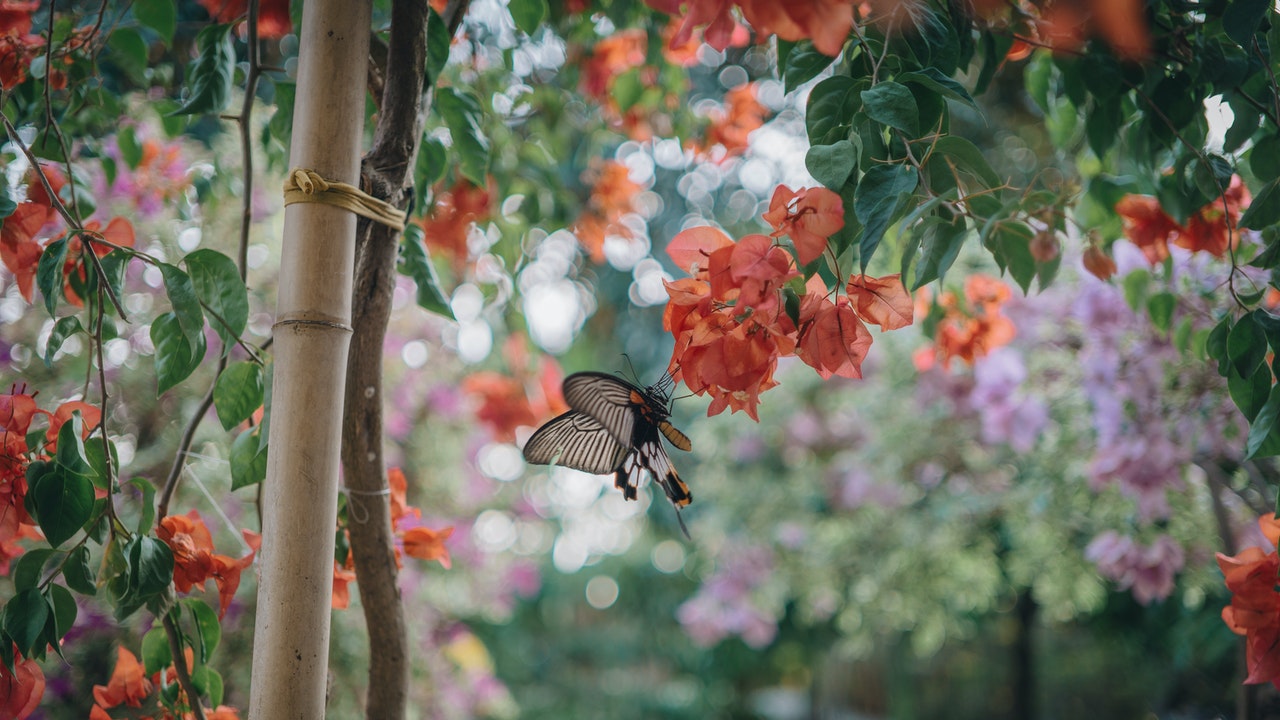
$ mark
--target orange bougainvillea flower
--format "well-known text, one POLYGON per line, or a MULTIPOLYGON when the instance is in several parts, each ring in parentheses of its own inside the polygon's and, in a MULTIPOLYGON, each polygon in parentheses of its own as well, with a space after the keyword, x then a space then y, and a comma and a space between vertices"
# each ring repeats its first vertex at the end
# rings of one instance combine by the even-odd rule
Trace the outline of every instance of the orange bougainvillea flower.
POLYGON ((804 188, 794 191, 784 185, 778 185, 772 197, 769 211, 764 214, 764 219, 774 228, 773 237, 779 237, 784 234, 789 235, 794 243, 800 265, 807 265, 821 256, 828 244, 828 238, 844 227, 844 214, 843 201, 837 193, 822 187, 804 188))
POLYGON ((1116 204, 1115 211, 1123 219, 1125 236, 1142 250, 1148 261, 1153 265, 1163 262, 1169 255, 1168 244, 1181 227, 1162 210, 1156 198, 1142 195, 1127 195, 1116 204))
POLYGON ((148 679, 142 665, 131 651, 121 646, 118 650, 116 666, 107 686, 95 685, 92 691, 96 706, 103 710, 122 705, 130 707, 141 707, 142 702, 151 692, 153 683, 148 679))
MULTIPOLYGON (((224 615, 239 585, 242 571, 252 563, 257 550, 251 549, 249 554, 237 560, 228 556, 215 553, 212 539, 207 527, 195 509, 184 516, 167 516, 161 520, 156 535, 169 545, 174 557, 174 586, 179 593, 186 593, 197 587, 203 587, 208 579, 214 579, 219 593, 219 618, 224 615)), ((246 533, 246 540, 257 539, 256 534, 246 533)))
POLYGON ((41 667, 33 660, 17 656, 13 672, 11 674, 4 663, 0 663, 0 718, 22 720, 30 716, 38 706, 44 694, 46 683, 41 667))
POLYGON ((1193 252, 1205 251, 1219 258, 1238 245, 1239 236, 1236 228, 1241 212, 1250 204, 1251 196, 1238 176, 1233 176, 1224 195, 1207 203, 1189 218, 1186 226, 1180 225, 1161 208, 1156 198, 1143 195, 1127 195, 1116 204, 1115 210, 1123 219, 1125 236, 1141 249, 1151 265, 1159 264, 1169 256, 1168 244, 1172 243, 1193 252))
MULTIPOLYGON (((259 7, 258 32, 260 38, 269 39, 279 39, 293 31, 289 10, 289 0, 262 0, 259 7)), ((223 24, 242 20, 248 15, 248 0, 198 0, 199 4, 207 10, 214 22, 223 24)))
POLYGON ((492 212, 492 196, 488 189, 477 186, 464 179, 459 179, 450 189, 436 192, 431 210, 420 222, 424 231, 424 241, 428 247, 449 257, 454 274, 460 276, 463 272, 469 257, 468 237, 473 224, 487 220, 492 212))
POLYGON ((1107 280, 1117 272, 1117 264, 1102 248, 1092 243, 1083 254, 1083 265, 1088 272, 1101 280, 1107 280))
POLYGON ((403 542, 404 552, 409 555, 424 560, 438 560, 445 569, 451 569, 451 560, 448 550, 445 546, 445 541, 453 534, 454 528, 450 526, 438 531, 434 531, 424 527, 417 527, 406 530, 403 535, 403 542))
POLYGON ((583 93, 592 98, 603 101, 607 98, 614 79, 618 76, 645 63, 648 40, 647 32, 639 27, 618 32, 598 42, 581 67, 581 88, 583 93))
POLYGON ((462 388, 465 393, 479 398, 481 404, 475 413, 478 420, 492 431, 495 440, 502 442, 514 442, 516 429, 521 426, 534 426, 539 422, 530 405, 523 383, 516 379, 494 371, 479 371, 463 379, 462 388))
MULTIPOLYGON (((1230 605, 1224 608, 1222 614, 1223 620, 1233 632, 1246 637, 1246 684, 1270 682, 1280 687, 1280 594, 1277 590, 1277 574, 1280 570, 1280 559, 1274 549, 1268 553, 1255 546, 1244 550, 1233 557, 1218 553, 1216 557, 1228 588, 1233 593, 1230 605)), ((1274 542, 1277 535, 1274 514, 1268 514, 1258 521, 1265 535, 1274 542)))
POLYGON ((878 325, 884 330, 893 330, 913 324, 914 302, 902 283, 899 274, 893 274, 875 279, 864 275, 852 275, 846 287, 847 294, 854 301, 857 312, 867 322, 878 325))
POLYGON ((331 605, 332 609, 339 610, 349 608, 350 594, 349 584, 356 580, 356 573, 351 569, 341 566, 335 561, 331 605))
POLYGON ((590 179, 591 189, 586 211, 579 217, 572 230, 595 263, 605 262, 604 248, 605 238, 611 235, 629 237, 631 233, 621 222, 623 216, 633 211, 634 197, 645 188, 630 179, 630 170, 622 163, 612 159, 593 166, 587 174, 590 179))
POLYGON ((820 295, 810 293, 806 295, 800 309, 800 319, 803 336, 796 353, 802 360, 814 368, 824 380, 836 375, 848 378, 858 379, 862 377, 861 365, 867 354, 873 341, 870 333, 851 306, 847 297, 840 297, 834 302, 820 295))
POLYGON ((29 303, 32 298, 35 274, 43 247, 36 239, 36 235, 46 223, 49 213, 45 206, 30 201, 19 203, 12 214, 4 220, 0 230, 0 260, 15 277, 22 295, 29 303))
POLYGON ((713 109, 709 115, 710 122, 705 135, 705 146, 709 148, 718 145, 724 148, 726 158, 742 154, 748 147, 749 134, 762 126, 769 114, 768 110, 757 98, 757 84, 747 83, 728 91, 725 95, 723 108, 713 109))
MULTIPOLYGON (((1016 329, 1011 320, 1002 314, 1001 307, 1011 296, 1010 288, 998 279, 975 273, 966 279, 964 291, 967 305, 963 306, 952 292, 943 292, 936 303, 943 309, 943 315, 936 324, 933 346, 918 350, 912 359, 918 371, 924 371, 940 363, 945 371, 954 358, 971 365, 975 360, 1012 341, 1016 334, 1016 329)), ((926 303, 928 296, 923 288, 920 297, 926 303)))
MULTIPOLYGON (((704 37, 706 42, 719 50, 724 50, 733 41, 736 25, 731 8, 736 4, 742 15, 761 37, 775 34, 783 40, 794 41, 810 38, 819 52, 833 57, 839 54, 852 28, 854 3, 836 0, 733 0, 687 0, 680 30, 670 40, 672 46, 678 46, 688 41, 696 28, 706 26, 704 37)), ((646 0, 650 6, 672 15, 680 15, 681 0, 646 0)))

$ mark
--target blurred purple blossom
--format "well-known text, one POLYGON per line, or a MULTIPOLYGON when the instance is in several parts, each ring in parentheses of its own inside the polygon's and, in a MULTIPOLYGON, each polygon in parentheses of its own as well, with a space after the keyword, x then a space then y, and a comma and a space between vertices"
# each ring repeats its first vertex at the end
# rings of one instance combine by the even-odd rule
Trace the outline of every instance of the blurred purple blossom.
POLYGON ((1103 576, 1114 581, 1121 590, 1130 590, 1136 600, 1144 605, 1167 598, 1174 589, 1176 573, 1183 568, 1185 558, 1184 551, 1173 538, 1162 533, 1149 545, 1142 545, 1130 537, 1120 535, 1113 531, 1106 531, 1096 537, 1086 548, 1085 557, 1096 565, 1103 576))
POLYGON ((777 614, 761 606, 757 591, 773 572, 775 560, 772 551, 763 546, 730 545, 721 557, 719 566, 703 583, 696 594, 677 609, 677 618, 694 642, 706 646, 713 645, 732 635, 737 635, 751 647, 760 648, 772 642, 777 632, 777 614))

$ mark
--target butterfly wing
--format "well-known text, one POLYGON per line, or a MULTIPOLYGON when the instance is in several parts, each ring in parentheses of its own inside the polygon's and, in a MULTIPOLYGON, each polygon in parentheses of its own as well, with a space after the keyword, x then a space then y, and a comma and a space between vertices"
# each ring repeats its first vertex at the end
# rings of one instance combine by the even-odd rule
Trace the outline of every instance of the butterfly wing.
POLYGON ((628 445, 632 442, 635 430, 637 409, 645 405, 644 396, 640 389, 615 376, 596 372, 579 372, 568 376, 563 383, 563 393, 568 406, 593 418, 610 433, 619 444, 628 445))
POLYGON ((604 474, 617 470, 630 448, 616 440, 613 435, 595 418, 583 412, 572 410, 551 420, 537 430, 524 446, 523 455, 526 461, 533 464, 553 464, 595 474, 604 474))
POLYGON ((692 499, 688 486, 681 480, 670 459, 660 441, 656 427, 651 425, 641 427, 641 434, 625 456, 615 473, 615 486, 622 490, 626 499, 635 499, 638 486, 646 470, 662 488, 668 498, 677 509, 682 508, 691 503, 692 499))

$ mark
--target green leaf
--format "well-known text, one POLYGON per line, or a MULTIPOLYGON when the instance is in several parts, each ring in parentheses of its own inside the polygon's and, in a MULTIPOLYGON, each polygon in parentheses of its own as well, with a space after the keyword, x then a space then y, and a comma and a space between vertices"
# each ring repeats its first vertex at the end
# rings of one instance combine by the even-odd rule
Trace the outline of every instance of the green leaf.
POLYGON ((1151 277, 1150 272, 1144 269, 1139 269, 1131 272, 1122 279, 1123 290, 1126 302, 1133 311, 1139 312, 1144 306, 1151 277))
POLYGON ((90 566, 90 551, 86 545, 81 545, 71 551, 63 569, 63 579, 71 589, 82 594, 91 596, 96 594, 97 589, 90 566))
POLYGON ((1280 384, 1272 387, 1268 398, 1259 411, 1251 424, 1247 438, 1245 460, 1251 459, 1255 457, 1265 457, 1280 454, 1280 443, 1268 442, 1273 434, 1277 429, 1277 419, 1280 415, 1280 384))
POLYGON ((528 35, 532 35, 547 16, 549 9, 546 0, 511 0, 508 7, 517 28, 528 35))
POLYGON ((1167 292, 1160 292, 1149 297, 1146 303, 1148 313, 1154 326, 1162 332, 1167 333, 1171 327, 1173 312, 1177 303, 1177 298, 1174 294, 1167 292))
POLYGON ((1249 166, 1252 173, 1261 181, 1269 181, 1280 178, 1280 135, 1272 134, 1260 139, 1249 152, 1249 166))
POLYGON ((132 28, 124 27, 115 29, 108 37, 109 57, 124 73, 133 83, 142 84, 145 80, 145 76, 148 65, 148 47, 139 32, 132 28))
POLYGON ((229 458, 232 480, 232 490, 254 485, 265 479, 267 466, 268 448, 259 444, 260 426, 241 432, 233 442, 229 458))
MULTIPOLYGON (((193 352, 204 347, 204 315, 200 305, 200 298, 191 277, 176 266, 159 262, 158 266, 162 274, 165 286, 173 311, 189 349, 193 352)), ((203 360, 203 349, 199 358, 203 360)))
POLYGON ((264 402, 264 380, 261 366, 254 362, 244 361, 230 364, 219 377, 215 385, 213 398, 218 417, 225 430, 230 430, 250 417, 264 402))
POLYGON ((1226 5, 1222 18, 1222 26, 1227 35, 1241 47, 1250 48, 1252 39, 1261 21, 1273 5, 1273 0, 1233 0, 1226 5))
MULTIPOLYGON (((420 146, 417 161, 418 188, 426 188, 432 186, 445 177, 448 170, 448 161, 447 150, 441 141, 431 136, 424 136, 420 146)), ((429 203, 419 203, 419 214, 425 214, 429 209, 429 203)))
POLYGON ((940 156, 953 162, 959 169, 984 182, 988 188, 994 188, 1003 184, 1000 177, 992 168, 986 159, 982 151, 972 142, 964 138, 954 135, 944 135, 938 139, 933 148, 934 157, 940 156))
POLYGON ((142 510, 136 530, 139 535, 144 535, 149 532, 154 519, 155 509, 154 505, 155 487, 147 479, 140 477, 135 477, 127 483, 137 488, 143 495, 141 506, 142 510))
POLYGON ((623 73, 615 77, 610 87, 610 94, 617 104, 620 111, 624 113, 628 111, 640 100, 646 89, 645 85, 640 76, 640 69, 636 68, 623 73))
POLYGON ((232 91, 235 66, 235 56, 230 25, 211 25, 202 29, 195 39, 200 53, 187 70, 187 92, 185 102, 168 115, 208 114, 221 112, 228 104, 232 91))
POLYGON ((1226 351, 1234 369, 1240 376, 1249 376, 1264 361, 1268 347, 1263 327, 1255 319, 1253 312, 1241 317, 1227 337, 1226 351))
POLYGON ((986 239, 986 243, 998 265, 1010 274, 1025 294, 1028 290, 1036 274, 1036 262, 1030 250, 1030 244, 1035 232, 1024 223, 1013 221, 999 222, 986 239))
POLYGON ((221 675, 210 666, 198 666, 192 673, 192 683, 200 694, 209 697, 211 705, 216 706, 222 704, 224 695, 224 687, 221 675))
POLYGON ((143 148, 137 139, 136 134, 132 127, 125 126, 117 134, 117 143, 122 159, 130 169, 136 170, 143 159, 143 148))
POLYGON ((1258 230, 1280 223, 1280 189, 1280 178, 1276 178, 1266 185, 1254 198, 1240 219, 1239 226, 1243 228, 1258 230))
POLYGON ((51 368, 54 355, 59 351, 66 340, 75 334, 84 332, 80 322, 76 316, 68 316, 59 319, 54 325, 46 342, 44 361, 46 366, 51 368))
POLYGON ((141 535, 136 535, 127 545, 126 552, 129 559, 130 570, 129 587, 132 594, 139 599, 145 599, 165 591, 172 581, 174 564, 172 553, 167 544, 153 537, 141 535))
POLYGON ((811 145, 822 145, 846 135, 854 113, 861 105, 860 94, 854 91, 858 86, 865 85, 865 81, 860 83, 845 75, 835 75, 818 82, 810 92, 807 102, 805 120, 807 134, 811 145))
POLYGON ((823 54, 816 49, 811 41, 803 40, 794 44, 786 55, 785 62, 779 61, 785 92, 789 93, 817 76, 834 62, 835 58, 823 54))
POLYGON ((52 610, 43 594, 34 587, 17 592, 4 607, 3 616, 3 630, 16 645, 18 652, 25 657, 30 657, 37 644, 42 641, 45 627, 52 610))
POLYGON ((203 332, 199 334, 199 347, 193 353, 177 317, 172 311, 161 315, 151 324, 150 336, 155 349, 156 374, 158 385, 157 395, 162 394, 188 377, 202 363, 205 353, 203 332))
POLYGON ((417 303, 425 309, 451 319, 455 319, 451 307, 440 286, 440 282, 425 248, 422 228, 417 225, 409 225, 403 234, 401 243, 399 268, 400 272, 414 279, 417 286, 417 303))
POLYGON ((51 644, 57 646, 57 640, 61 639, 73 626, 78 613, 78 609, 74 598, 66 588, 57 584, 50 584, 45 591, 47 600, 53 611, 52 615, 55 631, 51 644))
POLYGON ((885 81, 874 86, 870 89, 860 92, 864 110, 869 117, 878 122, 906 133, 913 138, 919 134, 918 122, 919 118, 919 111, 914 97, 909 89, 903 85, 893 81, 885 81))
POLYGON ((936 68, 930 66, 918 71, 899 74, 896 78, 900 83, 915 84, 920 85, 944 97, 965 103, 976 109, 977 105, 972 97, 962 84, 944 74, 936 68))
POLYGON ((172 0, 135 0, 132 4, 132 10, 135 18, 142 25, 154 29, 167 44, 171 43, 176 29, 177 17, 176 3, 172 0))
POLYGON ((806 166, 811 175, 825 186, 837 192, 842 188, 858 163, 858 152, 853 143, 847 140, 842 140, 833 144, 811 146, 806 156, 806 166))
POLYGON ((220 641, 221 629, 216 612, 205 602, 197 598, 188 598, 180 601, 180 605, 186 610, 196 630, 194 639, 198 640, 194 648, 197 665, 204 665, 212 656, 220 641))
POLYGON ((914 167, 903 165, 879 165, 870 169, 860 180, 854 207, 856 217, 864 228, 860 244, 860 258, 861 268, 864 273, 870 259, 901 206, 908 202, 918 183, 918 176, 914 167))
POLYGON ((57 547, 76 534, 91 517, 94 506, 94 486, 87 476, 60 470, 53 473, 47 473, 30 490, 37 512, 40 526, 51 546, 57 547))
POLYGON ((1226 314, 1213 328, 1205 338, 1205 351, 1209 358, 1219 362, 1219 374, 1225 377, 1229 374, 1230 363, 1227 354, 1227 339, 1232 328, 1233 324, 1231 316, 1226 314))
POLYGON ((486 186, 489 160, 490 144, 482 125, 482 109, 479 101, 473 94, 460 91, 451 87, 436 87, 434 105, 450 131, 454 148, 460 159, 462 174, 476 186, 486 186))
POLYGON ((236 345, 247 324, 249 309, 247 290, 234 261, 222 253, 209 249, 201 249, 190 253, 184 259, 196 297, 209 312, 209 323, 222 340, 224 354, 236 345))
POLYGON ((38 261, 36 276, 36 284, 45 300, 45 307, 52 317, 55 313, 56 307, 63 294, 63 270, 68 250, 69 236, 65 235, 45 247, 38 261))
POLYGON ((164 670, 174 663, 166 631, 161 627, 154 627, 145 634, 141 646, 141 658, 146 674, 150 675, 164 670))
POLYGON ((949 223, 936 217, 926 219, 921 243, 922 247, 922 257, 917 267, 912 286, 913 291, 932 281, 941 279, 953 264, 963 246, 967 233, 966 223, 961 216, 949 223))
POLYGON ((9 189, 7 183, 0 183, 0 227, 3 227, 3 219, 10 217, 17 208, 17 204, 12 197, 9 189))
POLYGON ((64 554, 52 548, 34 548, 21 555, 13 566, 11 574, 15 590, 23 590, 37 587, 45 575, 45 567, 51 557, 64 554))
POLYGON ((1272 384, 1272 376, 1270 368, 1262 363, 1255 371, 1248 376, 1241 376, 1232 370, 1228 376, 1228 390, 1233 401, 1247 420, 1252 423, 1269 397, 1272 384))
POLYGON ((449 34, 446 24, 434 8, 428 8, 429 17, 427 26, 426 47, 426 79, 432 86, 436 86, 439 79, 448 60, 452 39, 449 34))
POLYGON ((1118 138, 1120 129, 1124 122, 1123 104, 1117 96, 1104 101, 1100 100, 1096 101, 1090 111, 1086 113, 1085 122, 1086 135, 1091 149, 1097 157, 1103 158, 1118 138))

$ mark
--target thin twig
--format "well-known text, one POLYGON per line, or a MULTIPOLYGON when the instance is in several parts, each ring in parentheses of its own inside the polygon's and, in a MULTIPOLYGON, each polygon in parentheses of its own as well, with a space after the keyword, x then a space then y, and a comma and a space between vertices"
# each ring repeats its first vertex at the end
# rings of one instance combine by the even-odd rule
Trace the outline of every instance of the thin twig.
POLYGON ((205 720, 203 709, 197 692, 188 669, 178 629, 169 612, 165 612, 162 617, 162 622, 166 635, 179 685, 187 696, 189 708, 197 720, 205 720))

